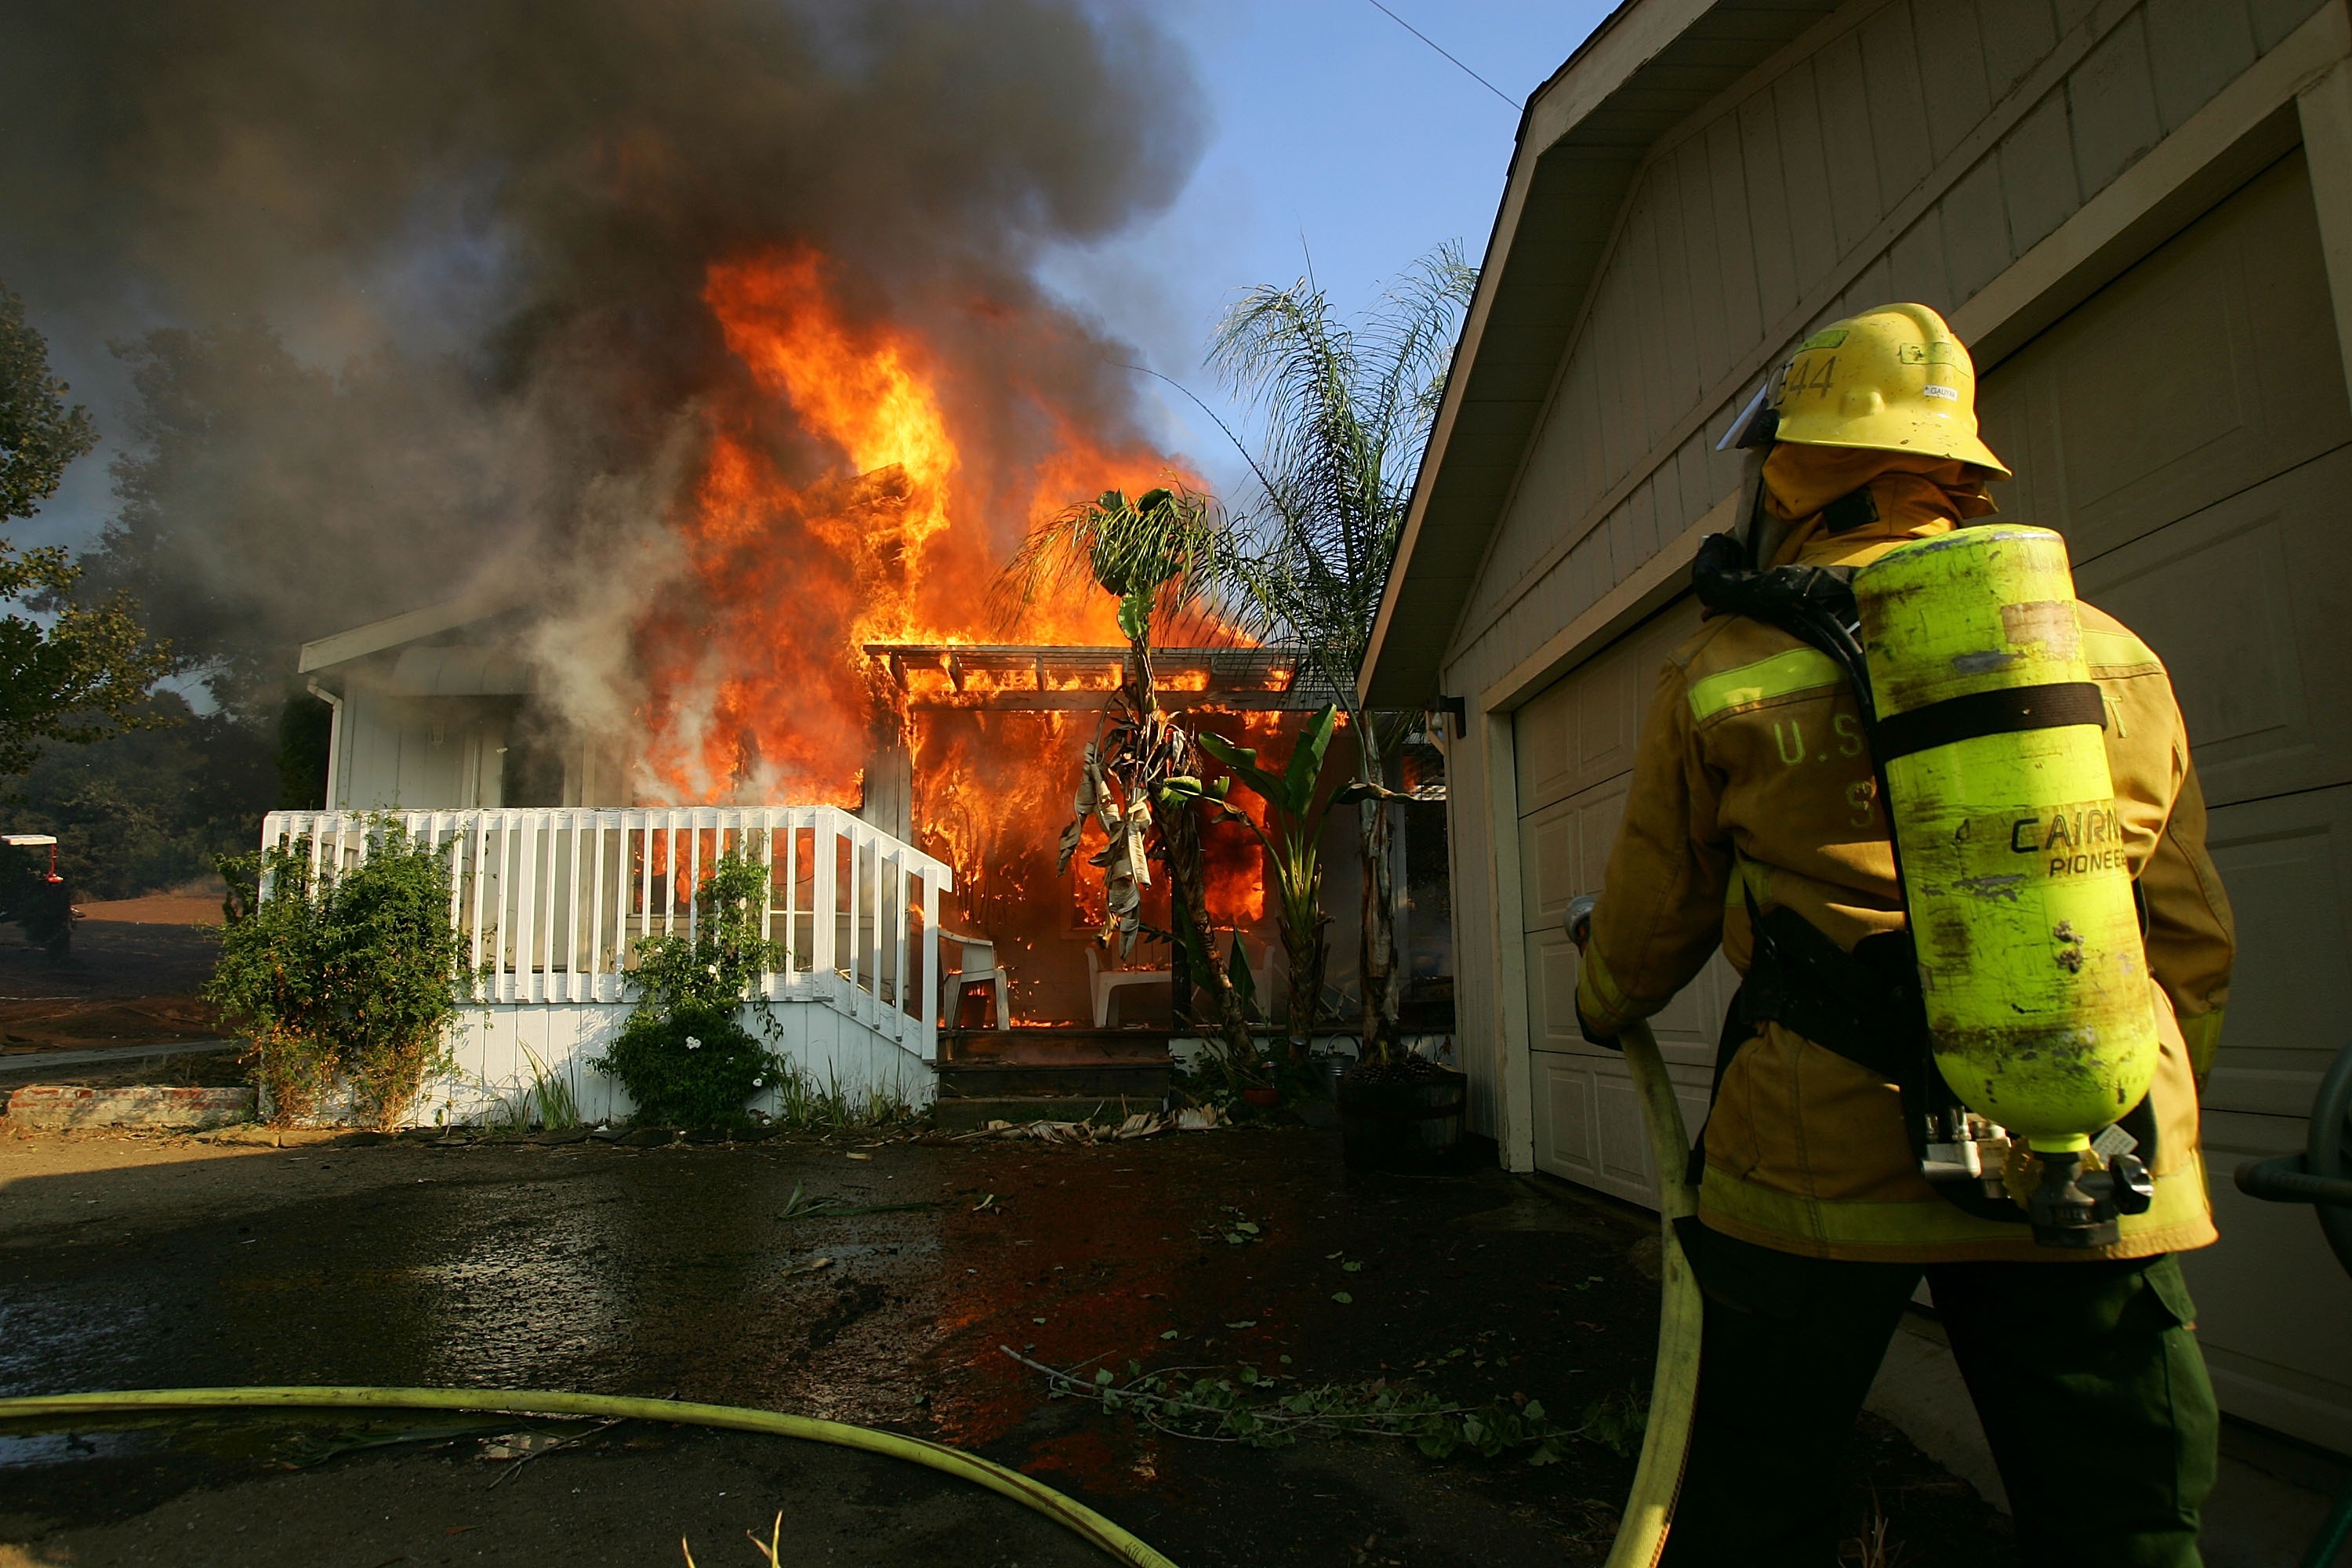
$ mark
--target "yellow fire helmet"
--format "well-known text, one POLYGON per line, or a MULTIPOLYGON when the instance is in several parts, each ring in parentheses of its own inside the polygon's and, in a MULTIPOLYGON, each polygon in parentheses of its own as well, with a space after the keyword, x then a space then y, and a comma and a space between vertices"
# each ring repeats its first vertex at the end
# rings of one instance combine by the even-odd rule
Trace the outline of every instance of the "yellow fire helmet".
POLYGON ((1804 341, 1770 386, 1770 405, 1778 416, 1771 439, 1801 444, 1919 453, 1965 461, 2007 479, 2011 472, 1979 438, 1974 405, 1975 376, 1969 355, 1937 312, 1919 303, 1885 304, 1834 323, 1804 341))

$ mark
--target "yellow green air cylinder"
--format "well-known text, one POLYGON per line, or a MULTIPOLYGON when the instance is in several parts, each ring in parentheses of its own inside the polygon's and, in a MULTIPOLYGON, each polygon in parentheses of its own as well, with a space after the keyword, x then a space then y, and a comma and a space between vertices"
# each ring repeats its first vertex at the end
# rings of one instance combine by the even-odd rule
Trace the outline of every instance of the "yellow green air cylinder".
POLYGON ((1878 718, 1877 753, 1885 777, 1936 1061, 1959 1100, 2043 1154, 2079 1151, 2147 1094, 2159 1055, 2147 968, 2101 727, 2101 699, 2084 659, 2075 597, 2063 538, 2044 529, 1984 525, 1899 545, 1857 574, 1854 585, 1878 718))

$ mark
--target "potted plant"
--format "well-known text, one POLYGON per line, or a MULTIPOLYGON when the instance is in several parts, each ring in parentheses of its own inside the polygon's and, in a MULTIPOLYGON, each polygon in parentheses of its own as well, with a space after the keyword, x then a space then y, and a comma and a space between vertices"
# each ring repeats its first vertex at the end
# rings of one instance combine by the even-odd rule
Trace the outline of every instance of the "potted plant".
POLYGON ((1346 1162, 1354 1170, 1423 1172, 1452 1168, 1459 1160, 1465 1143, 1468 1077, 1407 1049, 1385 1030, 1368 1044, 1357 1061, 1338 1081, 1337 1097, 1346 1162))
MULTIPOLYGON (((1289 1066, 1303 1068, 1321 988, 1328 916, 1321 908, 1322 874, 1317 849, 1328 813, 1336 806, 1389 795, 1383 785, 1358 779, 1318 800, 1325 761, 1337 724, 1337 708, 1328 704, 1303 727, 1287 765, 1279 775, 1258 766, 1256 752, 1204 733, 1199 746, 1266 804, 1272 834, 1210 788, 1199 791, 1203 804, 1257 835, 1274 871, 1282 906, 1280 926, 1288 968, 1289 1066)), ((1466 1076, 1402 1048, 1392 1025, 1376 1026, 1358 1063, 1339 1079, 1336 1097, 1347 1160, 1353 1168, 1407 1171, 1443 1168, 1458 1157, 1466 1127, 1466 1076)))

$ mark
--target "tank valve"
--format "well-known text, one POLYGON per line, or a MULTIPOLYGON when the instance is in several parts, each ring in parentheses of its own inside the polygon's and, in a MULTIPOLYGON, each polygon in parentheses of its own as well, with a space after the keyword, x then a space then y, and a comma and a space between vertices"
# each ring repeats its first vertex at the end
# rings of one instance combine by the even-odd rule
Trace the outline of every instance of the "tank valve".
POLYGON ((2131 1153, 2117 1153, 2107 1160, 2106 1170, 2081 1177, 2078 1184, 2119 1215, 2135 1215, 2146 1213, 2152 1205, 2155 1190, 2154 1182, 2142 1161, 2131 1153))
POLYGON ((2027 1207, 2036 1242, 2044 1246, 2084 1250, 2112 1245, 2120 1238, 2114 1208, 2082 1184, 2082 1152, 2035 1152, 2042 1166, 2042 1183, 2032 1194, 2027 1207))
POLYGON ((2113 1245, 2119 1237, 2119 1215, 2146 1214, 2153 1203, 2154 1183, 2143 1162, 2130 1153, 2118 1153, 2108 1160, 2106 1169, 2083 1173, 2083 1153, 2079 1152, 2036 1152, 2043 1169, 2041 1185, 2032 1193, 2028 1207, 2036 1240, 2042 1245, 2071 1248, 2091 1248, 2113 1245))

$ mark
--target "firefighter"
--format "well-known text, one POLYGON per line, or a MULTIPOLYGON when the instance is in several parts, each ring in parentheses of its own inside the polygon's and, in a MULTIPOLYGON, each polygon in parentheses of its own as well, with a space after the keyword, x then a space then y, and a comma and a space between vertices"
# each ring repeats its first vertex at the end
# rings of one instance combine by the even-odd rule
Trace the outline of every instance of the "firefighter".
POLYGON ((1665 1563, 1821 1567, 1832 1562, 1842 1467, 1860 1405, 1923 1274, 1985 1428, 2028 1553, 2115 1564, 2196 1564, 2200 1510, 2214 1476, 2218 1418, 2176 1254, 2215 1239, 2199 1145, 2198 1089, 2218 1042, 2234 944, 2229 905, 2205 847, 2206 813, 2166 668, 2130 629, 2086 604, 2076 614, 2114 798, 2110 822, 2137 903, 2152 1018, 2153 1085, 2097 1143, 2116 1183, 2131 1169, 2138 1194, 2053 1244, 2025 1209, 2039 1167, 2023 1140, 1991 1169, 1955 1173, 1953 1118, 1981 1132, 1933 1068, 1866 692, 1803 622, 1862 568, 1906 542, 1948 533, 1996 510, 1985 484, 2010 474, 1978 435, 1969 357, 1932 310, 1892 304, 1836 323, 1802 344, 1734 431, 1762 460, 1745 534, 1709 542, 1694 576, 1708 617, 1661 669, 1579 976, 1579 1023, 1596 1044, 1663 1007, 1721 947, 1744 981, 1723 1029, 1711 1110, 1694 1156, 1699 1214, 1684 1239, 1706 1300, 1696 1426, 1665 1563))

